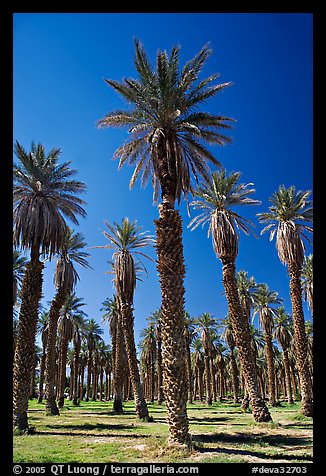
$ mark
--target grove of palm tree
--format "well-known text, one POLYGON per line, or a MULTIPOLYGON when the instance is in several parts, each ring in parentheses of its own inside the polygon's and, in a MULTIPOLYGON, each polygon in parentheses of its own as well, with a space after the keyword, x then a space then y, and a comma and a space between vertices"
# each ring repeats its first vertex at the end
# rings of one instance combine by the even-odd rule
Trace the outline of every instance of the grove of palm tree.
MULTIPOLYGON (((287 187, 281 184, 267 205, 260 200, 259 193, 240 171, 232 171, 232 163, 221 163, 214 150, 231 144, 230 130, 237 127, 235 119, 219 112, 209 112, 210 100, 231 86, 231 82, 218 83, 219 73, 203 74, 212 52, 208 44, 183 64, 180 46, 172 47, 170 52, 158 50, 153 65, 140 39, 134 39, 134 77, 104 81, 127 105, 108 113, 96 123, 99 130, 109 141, 112 128, 123 128, 122 141, 111 158, 119 160, 118 169, 128 164, 134 170, 124 192, 127 196, 138 180, 142 187, 152 184, 157 214, 150 230, 144 229, 141 216, 129 218, 108 205, 109 220, 104 221, 104 244, 87 242, 80 217, 87 221, 87 201, 82 198, 87 189, 70 159, 56 146, 47 152, 41 143, 32 143, 29 151, 16 140, 14 147, 13 282, 14 337, 13 382, 13 420, 14 436, 36 438, 39 430, 34 411, 42 411, 42 422, 50 428, 65 428, 67 411, 70 407, 76 416, 81 409, 95 418, 98 431, 112 419, 118 431, 128 423, 150 434, 155 425, 164 425, 164 446, 167 451, 180 451, 193 455, 198 449, 198 434, 192 434, 193 425, 198 423, 194 407, 216 426, 206 434, 207 441, 218 441, 218 425, 224 411, 235 411, 244 421, 267 433, 275 430, 280 410, 292 411, 306 423, 313 417, 313 253, 306 254, 305 241, 312 245, 309 235, 313 232, 311 191, 301 191, 298 184, 287 187), (207 234, 207 244, 219 281, 216 285, 216 309, 212 312, 203 294, 200 304, 201 312, 193 316, 188 310, 187 275, 190 265, 184 239, 187 232, 195 243, 201 227, 207 234), (258 282, 250 270, 238 265, 242 257, 242 240, 256 240, 269 231, 271 243, 275 237, 277 255, 289 277, 288 296, 283 296, 267 282, 258 282), (100 297, 97 315, 87 313, 85 297, 80 292, 80 281, 89 273, 98 273, 93 262, 93 251, 106 265, 107 294, 100 297), (161 296, 156 306, 138 322, 136 313, 144 281, 156 282, 161 296), (52 281, 55 290, 51 300, 43 305, 44 271, 51 261, 54 265, 52 281), (156 276, 146 271, 147 262, 155 262, 156 276), (218 299, 226 300, 227 313, 220 312, 218 299), (259 206, 266 210, 255 215, 254 208, 259 206), (217 285, 223 286, 223 296, 218 296, 217 285), (285 307, 285 297, 290 299, 291 309, 285 307), (306 320, 305 305, 312 319, 306 320), (188 217, 181 207, 187 207, 188 217)), ((86 284, 95 292, 95 281, 86 284)))

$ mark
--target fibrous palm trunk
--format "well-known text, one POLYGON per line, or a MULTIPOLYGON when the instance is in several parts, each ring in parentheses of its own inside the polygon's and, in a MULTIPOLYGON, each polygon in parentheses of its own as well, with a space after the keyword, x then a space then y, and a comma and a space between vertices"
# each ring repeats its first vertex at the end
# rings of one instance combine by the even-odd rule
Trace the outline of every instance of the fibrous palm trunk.
POLYGON ((227 257, 221 257, 223 276, 223 283, 225 290, 228 303, 228 308, 235 340, 238 351, 242 374, 244 378, 246 387, 248 391, 252 407, 254 419, 258 422, 264 422, 271 421, 271 416, 260 394, 258 381, 255 363, 253 359, 250 331, 248 320, 244 313, 240 304, 235 276, 235 265, 234 260, 227 257))
POLYGON ((157 404, 161 406, 163 399, 163 390, 162 369, 162 349, 161 332, 159 332, 157 336, 157 404))
POLYGON ((211 382, 211 373, 210 358, 209 354, 205 351, 204 364, 205 362, 205 374, 206 394, 206 404, 208 405, 212 405, 212 401, 211 382))
POLYGON ((290 287, 290 294, 292 306, 292 312, 294 332, 295 349, 296 359, 298 369, 301 391, 301 411, 306 416, 313 417, 313 395, 312 386, 308 363, 308 349, 306 332, 305 331, 304 316, 302 304, 302 292, 300 276, 300 268, 294 263, 289 263, 290 287))
POLYGON ((89 353, 87 363, 87 373, 86 388, 85 401, 89 401, 91 388, 92 369, 92 350, 89 350, 89 353))
POLYGON ((39 301, 40 302, 42 290, 42 275, 43 265, 38 258, 32 259, 26 266, 21 289, 21 305, 20 309, 18 331, 14 358, 13 379, 13 426, 21 432, 28 432, 28 418, 27 414, 30 391, 31 374, 33 370, 35 359, 35 339, 37 328, 39 301))
POLYGON ((185 292, 183 281, 185 273, 182 238, 182 221, 178 211, 173 209, 172 205, 164 202, 159 207, 160 219, 155 221, 156 227, 156 246, 158 258, 157 270, 159 274, 162 298, 161 318, 162 340, 163 350, 162 354, 163 366, 163 387, 169 427, 169 443, 191 446, 186 405, 187 397, 187 383, 184 334, 185 328, 184 296, 185 292))
POLYGON ((45 367, 46 353, 44 348, 43 351, 40 364, 39 384, 38 389, 38 403, 41 403, 43 399, 43 388, 45 371, 45 367))
POLYGON ((123 360, 124 340, 120 312, 117 318, 116 333, 116 340, 115 359, 113 367, 113 409, 116 414, 122 414, 123 412, 122 400, 123 386, 123 360))
POLYGON ((64 396, 66 380, 66 368, 67 358, 68 344, 68 340, 65 335, 61 335, 60 355, 59 368, 58 391, 57 395, 58 405, 61 409, 64 405, 64 396))
POLYGON ((78 403, 78 398, 79 388, 78 384, 79 366, 79 356, 81 345, 80 340, 75 340, 74 343, 73 367, 74 371, 73 372, 74 379, 73 380, 73 390, 72 399, 73 405, 77 405, 78 403))
POLYGON ((289 404, 293 404, 292 389, 291 381, 290 368, 288 355, 288 351, 284 346, 283 349, 283 361, 285 376, 286 390, 288 402, 289 404))
POLYGON ((120 297, 119 307, 121 314, 122 325, 127 353, 129 370, 135 403, 135 411, 139 418, 144 419, 148 419, 148 410, 144 395, 138 367, 136 349, 134 337, 134 320, 131 302, 120 297))
POLYGON ((266 350, 267 371, 268 377, 268 384, 269 404, 272 406, 276 406, 277 402, 276 403, 275 390, 275 371, 274 367, 273 348, 271 333, 265 332, 266 350))
POLYGON ((239 395, 239 391, 238 374, 238 370, 234 354, 234 347, 230 347, 230 358, 231 368, 232 380, 233 394, 234 402, 238 403, 239 395))
POLYGON ((56 344, 58 320, 60 312, 66 298, 66 292, 59 288, 51 304, 49 315, 48 332, 47 336, 45 369, 46 377, 45 393, 46 399, 46 414, 59 415, 59 410, 56 403, 55 396, 56 366, 56 344))

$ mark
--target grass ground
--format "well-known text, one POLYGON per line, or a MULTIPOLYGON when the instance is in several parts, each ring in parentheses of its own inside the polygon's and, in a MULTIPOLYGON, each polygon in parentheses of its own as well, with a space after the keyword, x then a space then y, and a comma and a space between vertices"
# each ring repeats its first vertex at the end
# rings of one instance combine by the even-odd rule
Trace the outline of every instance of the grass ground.
POLYGON ((59 416, 45 416, 45 403, 38 404, 36 400, 31 400, 29 411, 29 424, 35 427, 35 435, 14 436, 14 463, 92 463, 109 462, 168 463, 243 462, 258 463, 267 462, 295 464, 312 462, 312 418, 307 418, 299 414, 299 402, 292 405, 285 404, 271 409, 273 423, 255 423, 251 414, 241 412, 240 405, 232 402, 215 403, 210 407, 198 402, 188 406, 190 429, 195 448, 191 453, 166 447, 168 428, 165 417, 165 406, 148 403, 149 410, 155 421, 149 423, 140 421, 135 417, 133 401, 124 404, 125 415, 117 416, 112 413, 112 402, 81 402, 80 406, 75 407, 67 400, 59 416))

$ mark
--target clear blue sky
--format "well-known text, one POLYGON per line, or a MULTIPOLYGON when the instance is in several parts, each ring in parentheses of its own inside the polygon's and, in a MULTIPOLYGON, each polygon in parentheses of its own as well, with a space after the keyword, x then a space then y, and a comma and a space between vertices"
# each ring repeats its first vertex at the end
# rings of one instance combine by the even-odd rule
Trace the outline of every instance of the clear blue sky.
MULTIPOLYGON (((151 185, 142 190, 137 183, 131 192, 128 185, 133 170, 129 166, 117 172, 118 162, 111 160, 115 150, 127 137, 127 130, 117 129, 96 129, 96 122, 108 112, 127 106, 115 92, 104 83, 103 78, 135 77, 133 37, 140 38, 154 63, 157 49, 169 51, 174 44, 181 44, 181 65, 194 56, 209 41, 213 51, 203 71, 203 77, 220 72, 220 82, 232 81, 234 85, 202 105, 205 110, 233 117, 238 121, 232 131, 233 143, 222 148, 215 147, 210 149, 228 171, 242 171, 242 182, 253 182, 256 190, 255 197, 263 202, 261 206, 238 210, 256 223, 256 234, 262 229, 255 215, 269 207, 268 199, 281 183, 301 190, 312 189, 313 142, 312 131, 312 49, 313 21, 312 14, 258 13, 208 13, 169 13, 35 14, 14 14, 14 137, 28 150, 32 141, 41 142, 49 151, 53 146, 62 148, 62 161, 72 160, 72 166, 78 169, 78 178, 87 184, 87 219, 81 219, 79 229, 84 235, 89 246, 106 244, 103 220, 118 221, 127 216, 155 234, 153 221, 158 215, 157 207, 153 206, 151 185)), ((226 317, 227 305, 223 292, 221 266, 212 249, 211 239, 207 239, 207 229, 189 232, 186 206, 184 202, 180 205, 184 226, 184 252, 186 263, 186 308, 193 317, 208 311, 218 318, 226 317)), ((236 270, 244 269, 259 282, 265 282, 282 297, 287 311, 291 312, 287 268, 280 263, 274 241, 269 243, 268 234, 256 238, 241 235, 236 270)), ((111 254, 110 250, 90 249, 92 270, 78 270, 81 279, 76 288, 77 295, 84 298, 88 317, 100 321, 101 302, 113 294, 111 276, 105 274, 111 254)), ((149 277, 138 284, 135 296, 135 334, 138 342, 140 330, 146 326, 146 317, 160 306, 160 289, 155 264, 148 262, 149 277)), ((54 263, 47 263, 44 275, 44 305, 53 298, 55 291, 53 284, 54 263)), ((304 303, 306 318, 311 314, 304 303)), ((155 259, 154 249, 148 252, 155 259)), ((104 338, 109 341, 106 328, 104 338)), ((309 245, 306 253, 313 252, 309 245)))

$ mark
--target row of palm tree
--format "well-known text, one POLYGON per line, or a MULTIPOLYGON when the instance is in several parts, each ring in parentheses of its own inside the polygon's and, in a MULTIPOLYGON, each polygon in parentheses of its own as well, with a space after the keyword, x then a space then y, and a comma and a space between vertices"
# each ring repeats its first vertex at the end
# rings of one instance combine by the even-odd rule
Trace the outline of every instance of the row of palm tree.
MULTIPOLYGON (((204 313, 197 318, 187 317, 190 340, 188 342, 191 364, 188 374, 188 404, 197 399, 203 401, 205 396, 206 405, 211 405, 213 400, 221 400, 225 397, 233 397, 235 403, 239 402, 240 394, 245 398, 245 388, 238 354, 235 344, 231 321, 229 316, 223 319, 216 319, 209 313, 204 313)), ((298 374, 293 337, 293 321, 282 305, 275 308, 272 316, 270 326, 272 330, 271 338, 273 374, 273 385, 271 386, 271 379, 269 367, 270 362, 267 356, 266 333, 251 324, 250 329, 253 352, 257 370, 258 382, 263 399, 267 399, 270 406, 278 406, 280 396, 286 397, 289 404, 293 404, 293 392, 295 388, 295 398, 299 393, 298 374)), ((159 390, 162 383, 160 379, 161 362, 157 359, 159 331, 156 329, 160 319, 153 321, 151 314, 148 319, 148 326, 141 332, 140 355, 140 363, 145 392, 149 400, 163 403, 159 399, 159 390)), ((308 354, 309 370, 312 377, 312 347, 310 341, 308 354)), ((312 337, 312 330, 307 327, 307 336, 312 337)), ((160 316, 160 309, 154 312, 160 316)), ((263 289, 267 285, 259 285, 263 289)), ((237 277, 242 276, 240 271, 237 277)))
MULTIPOLYGON (((129 187, 140 177, 142 186, 152 179, 155 202, 160 197, 159 218, 155 220, 157 263, 162 299, 161 303, 160 332, 162 356, 162 383, 169 428, 169 443, 192 447, 186 406, 189 377, 189 355, 187 351, 184 277, 185 273, 182 236, 182 218, 175 206, 191 192, 194 199, 189 205, 202 212, 187 225, 194 229, 200 225, 208 224, 215 253, 222 263, 222 278, 228 305, 228 311, 246 393, 250 400, 255 421, 271 421, 271 415, 261 394, 252 345, 248 316, 237 288, 236 269, 240 230, 247 234, 253 230, 251 222, 234 211, 234 207, 261 203, 250 197, 254 191, 250 184, 239 184, 240 172, 227 174, 207 146, 216 144, 222 146, 232 141, 220 131, 230 129, 234 119, 201 111, 199 105, 227 87, 232 83, 216 84, 218 73, 199 81, 199 76, 212 51, 206 44, 198 54, 180 68, 180 47, 173 47, 170 54, 165 51, 157 51, 155 69, 151 64, 140 41, 135 39, 135 65, 139 79, 104 80, 129 103, 129 109, 113 111, 98 122, 98 127, 129 126, 130 139, 115 151, 114 158, 120 158, 119 169, 125 164, 136 166, 129 187), (221 169, 212 173, 209 164, 221 169)), ((64 216, 77 225, 77 216, 85 216, 84 203, 77 195, 86 189, 83 183, 68 179, 75 173, 68 164, 58 165, 59 149, 55 149, 46 157, 43 146, 34 146, 29 154, 16 142, 16 153, 21 165, 15 166, 14 215, 14 245, 30 252, 30 260, 26 265, 21 291, 18 332, 14 363, 14 425, 21 429, 27 429, 28 386, 32 369, 39 302, 41 297, 43 263, 40 256, 50 257, 62 253, 68 228, 64 216)), ((258 214, 260 222, 266 224, 262 232, 271 231, 270 239, 276 236, 276 245, 281 262, 288 266, 296 356, 302 399, 302 412, 312 417, 312 386, 306 357, 308 346, 302 304, 301 270, 304 259, 304 231, 311 232, 312 208, 309 198, 310 192, 296 191, 294 186, 287 188, 282 186, 272 195, 269 212, 258 214)), ((132 254, 136 249, 150 244, 152 238, 145 234, 137 238, 138 244, 133 247, 116 238, 118 227, 139 232, 136 224, 125 219, 122 225, 108 225, 107 237, 114 248, 113 267, 118 313, 116 343, 124 336, 137 411, 145 419, 148 413, 139 374, 132 331, 133 324, 132 306, 136 280, 136 270, 132 254)), ((48 340, 53 343, 58 312, 71 287, 59 280, 56 284, 57 292, 50 315, 53 328, 48 330, 48 340)), ((49 383, 46 391, 49 395, 49 407, 54 407, 49 383)), ((46 374, 53 374, 53 361, 49 362, 46 374)), ((203 330, 203 336, 207 347, 208 337, 203 330)), ((115 372, 120 364, 115 361, 115 372)), ((273 375, 269 369, 270 382, 273 375)), ((267 354, 270 362, 270 349, 267 354)))

